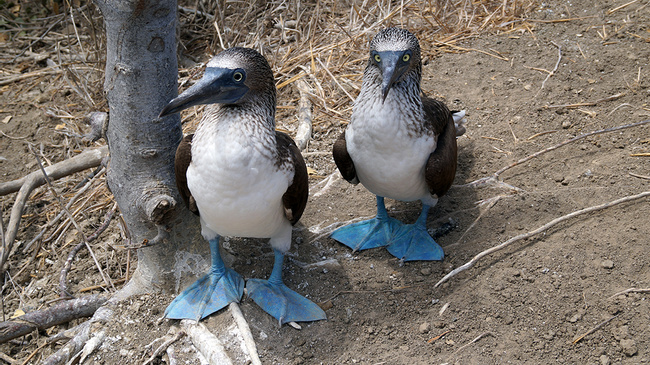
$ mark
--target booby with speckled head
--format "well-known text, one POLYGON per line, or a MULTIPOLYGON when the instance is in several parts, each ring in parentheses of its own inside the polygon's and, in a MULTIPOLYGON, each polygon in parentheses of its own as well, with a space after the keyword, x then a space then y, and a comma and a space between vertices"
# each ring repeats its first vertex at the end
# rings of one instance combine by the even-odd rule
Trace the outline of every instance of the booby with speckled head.
POLYGON ((364 72, 361 90, 354 104, 350 122, 333 147, 333 157, 343 177, 353 184, 360 183, 377 196, 377 214, 375 218, 341 227, 332 233, 333 238, 356 251, 377 247, 386 246, 389 252, 401 260, 441 260, 444 256, 443 250, 429 235, 426 228, 427 212, 451 186, 456 172, 457 160, 456 136, 464 131, 461 121, 465 112, 453 113, 440 101, 425 96, 420 89, 422 64, 418 39, 408 30, 397 28, 388 28, 379 32, 370 43, 370 57, 364 72), (385 197, 403 201, 422 200, 422 211, 415 224, 403 224, 387 214, 384 202, 385 197))
POLYGON ((165 116, 199 104, 207 104, 201 121, 194 135, 186 136, 177 148, 175 167, 178 189, 189 208, 200 216, 202 235, 210 244, 212 263, 210 271, 177 296, 166 310, 165 317, 179 319, 187 318, 199 320, 233 302, 240 302, 245 285, 249 296, 264 310, 282 323, 319 320, 327 318, 319 306, 290 289, 282 281, 283 259, 291 244, 292 226, 300 219, 308 200, 308 179, 306 165, 297 146, 289 136, 275 129, 276 90, 272 71, 266 59, 256 51, 248 48, 230 48, 218 54, 209 61, 202 79, 166 105, 160 115, 165 116), (268 280, 250 279, 244 284, 242 277, 232 269, 225 266, 219 251, 220 236, 268 238, 275 254, 273 270, 268 280))

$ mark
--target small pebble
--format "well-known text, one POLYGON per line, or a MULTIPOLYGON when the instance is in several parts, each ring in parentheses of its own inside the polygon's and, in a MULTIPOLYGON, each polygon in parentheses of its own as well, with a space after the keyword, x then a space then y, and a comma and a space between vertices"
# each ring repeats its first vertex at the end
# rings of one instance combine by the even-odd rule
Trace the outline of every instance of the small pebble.
POLYGON ((562 122, 562 127, 563 129, 567 129, 571 127, 571 122, 568 120, 566 120, 562 122))
POLYGON ((614 266, 614 262, 611 260, 604 260, 601 262, 601 266, 606 269, 612 269, 614 266))
POLYGON ((429 268, 422 268, 420 272, 421 272, 421 274, 425 276, 429 276, 431 273, 431 269, 429 268))
POLYGON ((601 355, 599 359, 601 365, 610 365, 611 362, 610 361, 609 357, 606 355, 601 355))
POLYGON ((445 327, 446 326, 445 322, 441 321, 435 321, 434 324, 435 327, 441 329, 445 327))
POLYGON ((637 352, 636 342, 634 340, 630 339, 625 339, 620 341, 621 348, 623 353, 627 356, 629 357, 634 356, 637 352))
POLYGON ((431 327, 430 323, 426 322, 423 322, 419 327, 419 331, 421 334, 425 334, 429 332, 431 327))
POLYGON ((581 319, 582 316, 579 314, 574 314, 573 316, 568 319, 568 320, 570 323, 574 323, 581 319))

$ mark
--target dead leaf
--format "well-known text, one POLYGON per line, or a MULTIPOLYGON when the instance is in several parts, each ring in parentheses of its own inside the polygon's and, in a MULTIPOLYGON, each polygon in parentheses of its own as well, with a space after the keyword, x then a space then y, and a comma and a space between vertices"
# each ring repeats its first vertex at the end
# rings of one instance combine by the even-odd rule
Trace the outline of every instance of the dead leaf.
POLYGON ((17 318, 23 315, 25 315, 25 313, 22 309, 18 308, 10 318, 11 319, 17 318))

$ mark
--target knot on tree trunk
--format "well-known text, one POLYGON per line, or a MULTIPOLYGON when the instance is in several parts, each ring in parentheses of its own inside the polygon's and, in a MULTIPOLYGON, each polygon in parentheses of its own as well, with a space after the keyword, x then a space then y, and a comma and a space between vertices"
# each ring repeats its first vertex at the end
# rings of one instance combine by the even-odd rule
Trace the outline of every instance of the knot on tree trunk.
MULTIPOLYGON (((176 200, 172 197, 166 194, 157 194, 155 195, 146 197, 143 207, 145 213, 148 219, 153 223, 157 225, 164 225, 168 220, 169 213, 176 207, 176 200)), ((145 196, 150 195, 145 192, 145 196)))

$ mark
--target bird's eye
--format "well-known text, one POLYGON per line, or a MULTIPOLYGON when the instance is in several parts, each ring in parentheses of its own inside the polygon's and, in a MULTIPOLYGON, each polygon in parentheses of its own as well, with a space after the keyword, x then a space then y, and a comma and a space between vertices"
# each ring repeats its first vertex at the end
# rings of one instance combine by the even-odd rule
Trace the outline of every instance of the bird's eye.
POLYGON ((233 80, 237 82, 239 82, 243 80, 244 76, 242 72, 241 72, 238 71, 233 74, 233 80))
POLYGON ((378 63, 382 62, 381 61, 381 58, 379 54, 375 54, 374 56, 374 60, 378 63))
POLYGON ((410 55, 408 54, 404 54, 402 58, 403 62, 408 62, 410 59, 410 55))

